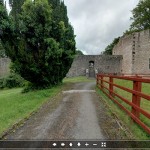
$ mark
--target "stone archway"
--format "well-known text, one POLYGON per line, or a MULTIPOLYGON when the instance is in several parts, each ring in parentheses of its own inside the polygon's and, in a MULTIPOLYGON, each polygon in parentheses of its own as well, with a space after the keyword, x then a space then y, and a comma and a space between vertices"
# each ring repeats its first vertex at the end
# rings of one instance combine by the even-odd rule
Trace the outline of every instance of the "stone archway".
POLYGON ((95 72, 94 61, 89 61, 89 77, 95 77, 95 72))

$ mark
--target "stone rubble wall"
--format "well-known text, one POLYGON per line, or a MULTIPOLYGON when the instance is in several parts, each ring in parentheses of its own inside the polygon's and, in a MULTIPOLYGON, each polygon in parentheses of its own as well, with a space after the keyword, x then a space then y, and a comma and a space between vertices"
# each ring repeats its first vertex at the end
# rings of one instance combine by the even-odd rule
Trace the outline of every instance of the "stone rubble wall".
POLYGON ((74 60, 72 65, 67 75, 67 77, 84 76, 86 75, 86 69, 89 69, 89 62, 92 61, 94 62, 94 70, 95 68, 98 72, 99 73, 113 73, 120 74, 121 72, 121 68, 122 56, 114 56, 98 55, 80 55, 82 56, 77 56, 74 60))
POLYGON ((8 75, 10 72, 9 66, 11 61, 9 58, 0 58, 0 77, 2 77, 8 75))
POLYGON ((125 74, 130 74, 148 75, 150 74, 150 70, 149 66, 150 62, 150 30, 144 30, 146 31, 137 32, 130 35, 128 35, 121 37, 118 44, 114 47, 113 51, 113 55, 121 55, 123 56, 122 65, 122 73, 125 74))

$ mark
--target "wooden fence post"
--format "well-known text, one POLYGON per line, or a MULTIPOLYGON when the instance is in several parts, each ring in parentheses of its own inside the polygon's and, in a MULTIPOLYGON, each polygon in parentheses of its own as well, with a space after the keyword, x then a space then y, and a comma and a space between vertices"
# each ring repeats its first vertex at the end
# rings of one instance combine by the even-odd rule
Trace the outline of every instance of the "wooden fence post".
MULTIPOLYGON (((140 107, 140 105, 141 97, 136 95, 137 94, 132 94, 132 103, 139 107, 140 107)), ((141 92, 142 87, 142 83, 138 81, 133 81, 133 90, 140 92, 141 92)), ((136 110, 133 106, 132 108, 132 114, 138 118, 140 117, 140 114, 138 110, 136 110)), ((140 78, 142 77, 137 77, 140 78)))
POLYGON ((99 75, 97 73, 96 77, 97 81, 97 87, 99 83, 99 75))
POLYGON ((103 91, 103 75, 101 75, 101 88, 103 91))
POLYGON ((109 83, 110 81, 109 86, 109 92, 110 96, 113 96, 113 92, 110 91, 113 91, 113 85, 110 83, 113 83, 113 77, 109 77, 109 83))

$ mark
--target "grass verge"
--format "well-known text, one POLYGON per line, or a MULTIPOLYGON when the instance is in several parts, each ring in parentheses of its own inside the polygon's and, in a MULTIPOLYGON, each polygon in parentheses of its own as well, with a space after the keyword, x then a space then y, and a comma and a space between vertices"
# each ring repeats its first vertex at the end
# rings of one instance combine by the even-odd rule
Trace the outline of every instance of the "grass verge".
MULTIPOLYGON (((115 103, 105 95, 102 91, 97 88, 96 89, 97 93, 100 95, 107 105, 112 113, 114 113, 121 121, 122 119, 123 124, 124 124, 128 127, 135 137, 135 139, 142 140, 146 140, 150 139, 150 135, 147 134, 140 126, 135 123, 134 124, 130 117, 128 117, 128 115, 115 103)), ((128 82, 126 82, 119 80, 115 80, 115 84, 116 83, 119 85, 124 86, 130 88, 132 88, 132 84, 128 82)), ((116 92, 120 94, 118 95, 120 95, 127 98, 131 100, 130 98, 131 98, 130 94, 126 92, 123 92, 123 91, 116 88, 115 91, 116 92)), ((147 88, 143 85, 144 92, 150 91, 149 90, 149 86, 147 86, 147 88)), ((147 105, 146 105, 142 103, 141 105, 143 106, 142 109, 145 105, 145 108, 146 110, 149 105, 148 102, 150 101, 147 101, 147 105)), ((118 100, 120 103, 126 107, 127 107, 129 108, 126 108, 130 110, 129 106, 125 106, 125 104, 121 101, 118 100)), ((145 121, 149 124, 149 121, 147 120, 143 120, 145 121)), ((140 117, 143 119, 142 116, 140 117)))
POLYGON ((30 92, 23 94, 22 92, 21 94, 22 88, 11 89, 7 90, 1 90, 0 93, 0 136, 5 131, 24 118, 27 118, 33 112, 38 110, 42 104, 43 104, 48 101, 53 97, 60 92, 63 86, 61 85, 62 86, 57 86, 50 89, 40 90, 30 92))

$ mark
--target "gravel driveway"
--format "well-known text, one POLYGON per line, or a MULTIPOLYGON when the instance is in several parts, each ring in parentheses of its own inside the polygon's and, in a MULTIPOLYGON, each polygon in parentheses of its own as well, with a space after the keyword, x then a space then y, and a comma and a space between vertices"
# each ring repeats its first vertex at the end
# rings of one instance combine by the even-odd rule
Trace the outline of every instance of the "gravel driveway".
POLYGON ((51 107, 52 103, 51 102, 41 108, 39 112, 33 116, 26 122, 24 126, 20 128, 14 133, 9 136, 8 135, 8 139, 17 139, 30 140, 28 139, 37 140, 49 140, 53 139, 57 140, 74 139, 104 139, 105 137, 100 126, 95 108, 94 99, 99 97, 95 97, 96 95, 94 88, 95 90, 95 82, 87 82, 83 83, 75 83, 70 90, 62 91, 62 92, 55 100, 60 102, 55 110, 51 111, 51 107))
POLYGON ((95 86, 96 84, 94 80, 93 82, 74 83, 55 97, 54 99, 49 101, 49 102, 42 106, 40 110, 28 120, 25 122, 24 126, 20 127, 13 133, 7 136, 7 140, 99 140, 128 139, 123 136, 120 126, 114 117, 110 113, 101 99, 95 92, 95 86))

